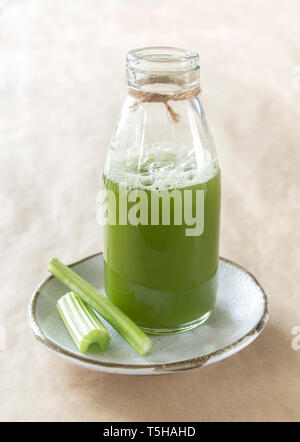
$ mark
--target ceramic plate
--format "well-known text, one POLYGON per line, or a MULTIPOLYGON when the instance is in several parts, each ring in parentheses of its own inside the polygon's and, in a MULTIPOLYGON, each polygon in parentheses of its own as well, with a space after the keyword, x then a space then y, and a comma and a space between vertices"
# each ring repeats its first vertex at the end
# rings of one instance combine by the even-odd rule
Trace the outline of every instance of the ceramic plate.
MULTIPOLYGON (((103 321, 109 330, 111 337, 111 341, 107 351, 101 352, 95 344, 91 346, 86 354, 80 354, 65 328, 56 310, 56 303, 59 297, 69 291, 62 283, 52 276, 43 281, 34 292, 29 307, 29 314, 31 329, 36 339, 54 353, 72 363, 94 370, 122 374, 165 374, 204 366, 215 363, 236 353, 248 345, 257 338, 265 326, 269 317, 267 297, 259 284, 250 273, 238 265, 228 260, 220 258, 219 267, 219 287, 216 305, 209 319, 202 325, 190 331, 178 334, 168 335, 151 335, 154 345, 153 352, 145 358, 140 357, 118 334, 110 325, 103 321)), ((102 292, 104 292, 103 261, 103 254, 98 254, 71 265, 72 268, 102 292)))

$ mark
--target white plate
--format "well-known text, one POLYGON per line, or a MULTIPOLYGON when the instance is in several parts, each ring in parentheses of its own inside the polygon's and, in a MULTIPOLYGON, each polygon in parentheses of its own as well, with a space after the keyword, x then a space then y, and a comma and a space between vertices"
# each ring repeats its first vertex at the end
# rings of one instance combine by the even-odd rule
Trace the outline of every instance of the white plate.
MULTIPOLYGON (((52 276, 43 281, 33 294, 29 307, 29 314, 31 329, 36 339, 59 356, 64 358, 69 362, 94 370, 122 374, 165 374, 200 367, 217 362, 230 356, 241 350, 257 338, 267 323, 269 315, 267 297, 259 284, 249 272, 231 261, 220 258, 219 267, 219 286, 216 306, 210 318, 202 325, 190 331, 178 334, 168 335, 151 335, 154 345, 152 353, 145 358, 140 357, 105 321, 111 336, 111 341, 107 350, 101 352, 96 345, 91 347, 86 354, 80 354, 65 328, 56 310, 56 303, 59 297, 68 291, 62 283, 52 276)), ((103 254, 98 254, 71 265, 73 269, 103 293, 103 254)))

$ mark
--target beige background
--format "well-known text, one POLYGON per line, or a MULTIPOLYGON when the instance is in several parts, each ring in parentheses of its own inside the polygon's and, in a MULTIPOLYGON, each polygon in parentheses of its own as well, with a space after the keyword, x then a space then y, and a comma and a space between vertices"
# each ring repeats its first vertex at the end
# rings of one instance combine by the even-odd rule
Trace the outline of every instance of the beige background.
POLYGON ((300 352, 292 349, 292 328, 300 324, 299 294, 300 222, 299 198, 300 80, 299 22, 300 2, 295 0, 168 1, 30 0, 11 0, 2 5, 0 55, 0 103, 1 115, 0 138, 1 251, 0 332, 6 331, 6 350, 0 351, 0 420, 185 420, 267 420, 300 420, 300 352), (96 222, 96 199, 104 157, 126 89, 124 81, 124 58, 129 49, 145 45, 175 45, 196 49, 200 52, 202 98, 218 150, 223 176, 223 196, 221 254, 245 266, 256 275, 269 296, 271 304, 271 321, 262 336, 248 348, 233 357, 214 366, 174 375, 153 377, 132 377, 95 373, 68 364, 46 351, 33 340, 26 319, 26 309, 32 291, 39 281, 47 275, 47 261, 55 255, 69 263, 101 250, 99 228, 96 222))

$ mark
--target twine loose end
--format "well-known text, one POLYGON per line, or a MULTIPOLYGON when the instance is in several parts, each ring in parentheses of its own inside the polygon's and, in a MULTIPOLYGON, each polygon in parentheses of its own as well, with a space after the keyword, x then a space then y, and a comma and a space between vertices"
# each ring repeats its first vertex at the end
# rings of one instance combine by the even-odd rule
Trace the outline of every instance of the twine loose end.
POLYGON ((169 104, 168 102, 164 102, 164 103, 171 118, 174 123, 178 123, 179 122, 181 118, 180 115, 175 112, 169 104))

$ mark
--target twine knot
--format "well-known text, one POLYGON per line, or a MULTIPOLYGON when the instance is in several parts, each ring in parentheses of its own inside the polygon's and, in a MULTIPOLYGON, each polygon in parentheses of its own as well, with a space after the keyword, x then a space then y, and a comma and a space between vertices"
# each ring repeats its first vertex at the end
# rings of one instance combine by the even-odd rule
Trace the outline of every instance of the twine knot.
MULTIPOLYGON (((128 92, 130 96, 136 98, 136 102, 131 105, 131 108, 137 107, 139 104, 147 102, 160 102, 164 104, 171 118, 174 123, 178 123, 181 117, 172 108, 168 102, 171 101, 179 101, 196 98, 200 94, 201 90, 200 86, 190 90, 176 92, 172 94, 166 94, 154 92, 150 92, 138 89, 129 88, 128 92)), ((155 81, 158 83, 159 81, 155 81)))

